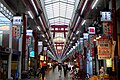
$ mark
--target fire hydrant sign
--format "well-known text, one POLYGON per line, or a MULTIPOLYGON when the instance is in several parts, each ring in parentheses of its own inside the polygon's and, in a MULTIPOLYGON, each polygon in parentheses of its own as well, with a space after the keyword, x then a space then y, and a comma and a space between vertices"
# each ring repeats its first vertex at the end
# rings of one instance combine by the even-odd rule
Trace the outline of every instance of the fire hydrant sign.
POLYGON ((98 59, 102 60, 103 59, 107 59, 111 57, 111 44, 109 39, 99 39, 98 44, 98 59))

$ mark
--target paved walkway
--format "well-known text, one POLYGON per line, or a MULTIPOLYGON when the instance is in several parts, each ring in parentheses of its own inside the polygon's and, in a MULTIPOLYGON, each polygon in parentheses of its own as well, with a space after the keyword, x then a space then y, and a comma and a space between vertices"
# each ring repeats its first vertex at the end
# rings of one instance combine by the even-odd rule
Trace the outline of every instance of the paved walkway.
MULTIPOLYGON (((64 73, 62 68, 62 72, 60 77, 60 72, 58 72, 58 66, 56 67, 53 73, 53 70, 52 69, 50 71, 46 72, 45 80, 72 80, 70 79, 70 74, 69 73, 66 75, 66 77, 64 77, 64 73)), ((29 79, 29 80, 43 80, 39 78, 31 78, 31 79, 29 79)), ((28 79, 27 80, 28 80, 28 79)))
POLYGON ((60 72, 58 72, 58 66, 57 66, 54 71, 53 73, 53 70, 51 70, 47 73, 46 74, 46 80, 71 80, 70 77, 69 72, 66 76, 65 78, 64 76, 64 72, 62 68, 62 72, 60 77, 60 72))

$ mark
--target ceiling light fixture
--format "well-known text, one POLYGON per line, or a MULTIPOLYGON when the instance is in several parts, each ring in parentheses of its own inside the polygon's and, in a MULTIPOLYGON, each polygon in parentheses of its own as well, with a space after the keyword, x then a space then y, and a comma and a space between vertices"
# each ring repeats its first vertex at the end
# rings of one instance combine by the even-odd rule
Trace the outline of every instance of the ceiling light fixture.
POLYGON ((45 37, 43 33, 42 37, 45 37))
POLYGON ((86 20, 85 19, 82 23, 82 26, 85 24, 86 20))
POLYGON ((38 25, 37 27, 40 32, 40 27, 38 25))
POLYGON ((80 32, 78 31, 75 33, 78 34, 80 32))
POLYGON ((35 10, 38 16, 38 12, 37 9, 33 0, 31 0, 32 3, 35 10))
POLYGON ((28 13, 31 18, 32 20, 33 18, 33 16, 31 12, 29 10, 28 13))
POLYGON ((73 41, 75 38, 76 37, 73 37, 73 41))
POLYGON ((92 4, 92 8, 93 10, 96 5, 98 1, 99 0, 95 0, 93 6, 92 4))
POLYGON ((46 42, 48 41, 46 40, 45 40, 46 42))
POLYGON ((39 18, 42 25, 44 29, 45 32, 45 28, 42 21, 41 17, 39 15, 38 19, 39 18))
POLYGON ((82 15, 84 9, 88 1, 89 0, 86 0, 84 4, 82 9, 81 14, 82 15))

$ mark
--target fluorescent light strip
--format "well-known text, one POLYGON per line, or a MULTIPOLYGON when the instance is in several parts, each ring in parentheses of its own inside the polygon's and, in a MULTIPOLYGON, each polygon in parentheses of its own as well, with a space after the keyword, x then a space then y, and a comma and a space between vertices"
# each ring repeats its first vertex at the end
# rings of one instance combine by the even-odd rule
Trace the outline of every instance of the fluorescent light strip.
POLYGON ((75 38, 76 37, 73 37, 73 41, 75 38))
POLYGON ((45 37, 44 33, 42 36, 45 37))
POLYGON ((78 31, 75 33, 78 34, 80 32, 78 31))
POLYGON ((31 0, 32 3, 37 14, 38 16, 38 13, 37 9, 33 0, 31 0))
POLYGON ((32 20, 33 18, 33 16, 29 10, 28 13, 31 18, 32 20))
POLYGON ((44 29, 44 32, 45 30, 41 17, 39 16, 40 21, 44 29))
POLYGON ((82 23, 83 26, 86 21, 85 19, 82 23))
POLYGON ((75 27, 73 31, 74 31, 77 26, 78 23, 80 19, 80 16, 79 16, 75 25, 75 27))
POLYGON ((96 5, 98 1, 99 0, 95 0, 94 5, 93 3, 92 8, 93 10, 96 5))
POLYGON ((84 4, 82 9, 81 14, 82 15, 84 9, 88 1, 89 0, 86 0, 84 4))
POLYGON ((40 32, 40 27, 39 26, 37 27, 40 32))

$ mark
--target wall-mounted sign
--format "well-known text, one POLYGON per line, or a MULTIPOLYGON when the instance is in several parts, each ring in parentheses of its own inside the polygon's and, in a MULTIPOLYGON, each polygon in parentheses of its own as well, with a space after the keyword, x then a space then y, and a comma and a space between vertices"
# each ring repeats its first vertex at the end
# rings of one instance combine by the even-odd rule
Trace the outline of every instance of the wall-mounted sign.
POLYGON ((98 42, 98 59, 107 59, 111 57, 111 43, 109 39, 99 39, 98 42))
POLYGON ((100 13, 101 17, 101 21, 111 21, 112 20, 111 17, 111 12, 109 11, 101 11, 100 13))
POLYGON ((13 25, 22 25, 22 17, 20 16, 14 16, 13 19, 13 25))
POLYGON ((95 34, 95 27, 88 27, 88 33, 91 34, 95 34))

